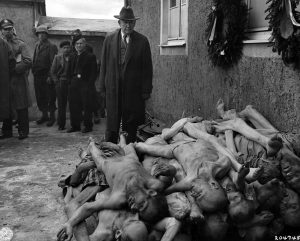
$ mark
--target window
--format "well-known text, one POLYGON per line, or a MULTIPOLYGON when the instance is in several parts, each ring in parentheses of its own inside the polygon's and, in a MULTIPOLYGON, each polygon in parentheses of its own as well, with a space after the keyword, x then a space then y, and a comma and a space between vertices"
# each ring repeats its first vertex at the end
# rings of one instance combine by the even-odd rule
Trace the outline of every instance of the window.
POLYGON ((267 14, 265 11, 266 10, 268 6, 265 1, 261 0, 245 0, 246 3, 248 7, 249 12, 248 17, 248 22, 247 31, 246 29, 248 40, 244 41, 245 43, 250 42, 248 43, 255 42, 253 43, 262 42, 267 42, 270 37, 271 31, 268 31, 268 22, 265 18, 267 14))
POLYGON ((162 11, 161 22, 161 38, 160 40, 161 54, 177 54, 186 54, 186 50, 188 26, 187 21, 188 23, 188 0, 161 0, 162 11), (166 48, 173 48, 173 50, 162 50, 166 48))

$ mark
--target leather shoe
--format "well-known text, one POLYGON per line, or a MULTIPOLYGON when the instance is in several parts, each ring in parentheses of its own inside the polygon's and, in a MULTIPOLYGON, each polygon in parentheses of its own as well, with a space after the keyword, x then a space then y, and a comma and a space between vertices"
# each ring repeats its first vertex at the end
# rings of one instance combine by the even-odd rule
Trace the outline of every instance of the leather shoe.
POLYGON ((21 140, 28 138, 28 135, 23 134, 19 134, 19 135, 18 139, 21 140))
POLYGON ((12 133, 5 133, 4 135, 4 133, 0 135, 0 139, 12 138, 10 137, 12 137, 12 133))
POLYGON ((53 125, 55 122, 55 120, 51 119, 47 122, 46 126, 47 125, 49 127, 53 126, 53 125))
POLYGON ((42 124, 46 122, 49 121, 49 118, 47 117, 41 117, 41 118, 36 121, 36 123, 39 124, 37 125, 42 124))
POLYGON ((67 133, 77 132, 80 131, 80 128, 76 127, 71 127, 71 128, 67 130, 67 133))
POLYGON ((90 128, 86 127, 85 127, 82 129, 82 133, 92 132, 92 128, 88 127, 90 128))

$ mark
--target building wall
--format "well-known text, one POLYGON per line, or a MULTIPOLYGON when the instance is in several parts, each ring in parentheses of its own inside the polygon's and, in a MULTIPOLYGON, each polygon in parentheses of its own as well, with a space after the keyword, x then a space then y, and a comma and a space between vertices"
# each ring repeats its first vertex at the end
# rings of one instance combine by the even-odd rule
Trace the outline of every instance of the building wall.
POLYGON ((215 106, 219 98, 223 98, 227 107, 242 110, 247 104, 252 104, 278 128, 282 131, 300 133, 300 87, 299 72, 285 66, 279 56, 271 51, 267 44, 244 44, 244 55, 238 65, 226 71, 212 66, 208 58, 205 36, 206 22, 207 16, 212 6, 212 1, 208 0, 196 1, 189 1, 188 20, 188 55, 178 56, 172 56, 160 55, 159 46, 160 42, 160 0, 147 1, 139 0, 133 0, 132 5, 136 16, 141 16, 136 25, 136 30, 146 35, 149 39, 153 58, 154 78, 153 82, 154 86, 152 97, 148 104, 148 108, 153 114, 169 123, 181 117, 184 112, 185 115, 196 114, 208 118, 217 118, 215 106))

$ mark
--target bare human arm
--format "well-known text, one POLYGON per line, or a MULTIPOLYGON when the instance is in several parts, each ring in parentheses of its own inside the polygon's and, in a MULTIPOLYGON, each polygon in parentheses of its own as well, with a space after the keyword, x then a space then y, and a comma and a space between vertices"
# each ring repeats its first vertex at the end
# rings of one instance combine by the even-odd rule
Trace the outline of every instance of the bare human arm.
POLYGON ((168 217, 163 219, 156 224, 154 225, 153 229, 163 232, 164 232, 164 234, 160 241, 172 241, 175 237, 176 235, 179 231, 181 227, 181 222, 178 220, 172 217, 168 217))
POLYGON ((95 212, 98 212, 105 209, 119 209, 126 205, 127 201, 125 196, 124 193, 118 192, 112 192, 110 196, 107 199, 103 200, 97 200, 93 202, 83 204, 83 205, 76 210, 72 216, 63 226, 59 231, 57 235, 57 240, 60 241, 70 241, 73 235, 73 227, 81 222, 90 216, 95 212))

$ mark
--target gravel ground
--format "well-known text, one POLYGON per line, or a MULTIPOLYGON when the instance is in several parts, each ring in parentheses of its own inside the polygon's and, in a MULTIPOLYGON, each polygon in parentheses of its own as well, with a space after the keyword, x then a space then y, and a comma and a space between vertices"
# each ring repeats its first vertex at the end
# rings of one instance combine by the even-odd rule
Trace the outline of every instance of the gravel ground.
POLYGON ((94 125, 94 132, 83 134, 80 132, 73 133, 59 132, 57 126, 47 127, 45 125, 37 126, 34 122, 30 123, 30 133, 29 138, 21 141, 17 139, 17 130, 14 128, 14 137, 0 141, 0 241, 1 241, 1 230, 13 230, 13 235, 12 241, 49 241, 56 240, 56 234, 61 225, 67 220, 63 210, 63 202, 61 189, 57 185, 57 181, 61 174, 71 173, 79 161, 77 151, 79 147, 86 148, 89 136, 93 136, 99 139, 103 138, 105 127, 105 121, 103 118, 100 125, 94 125))

